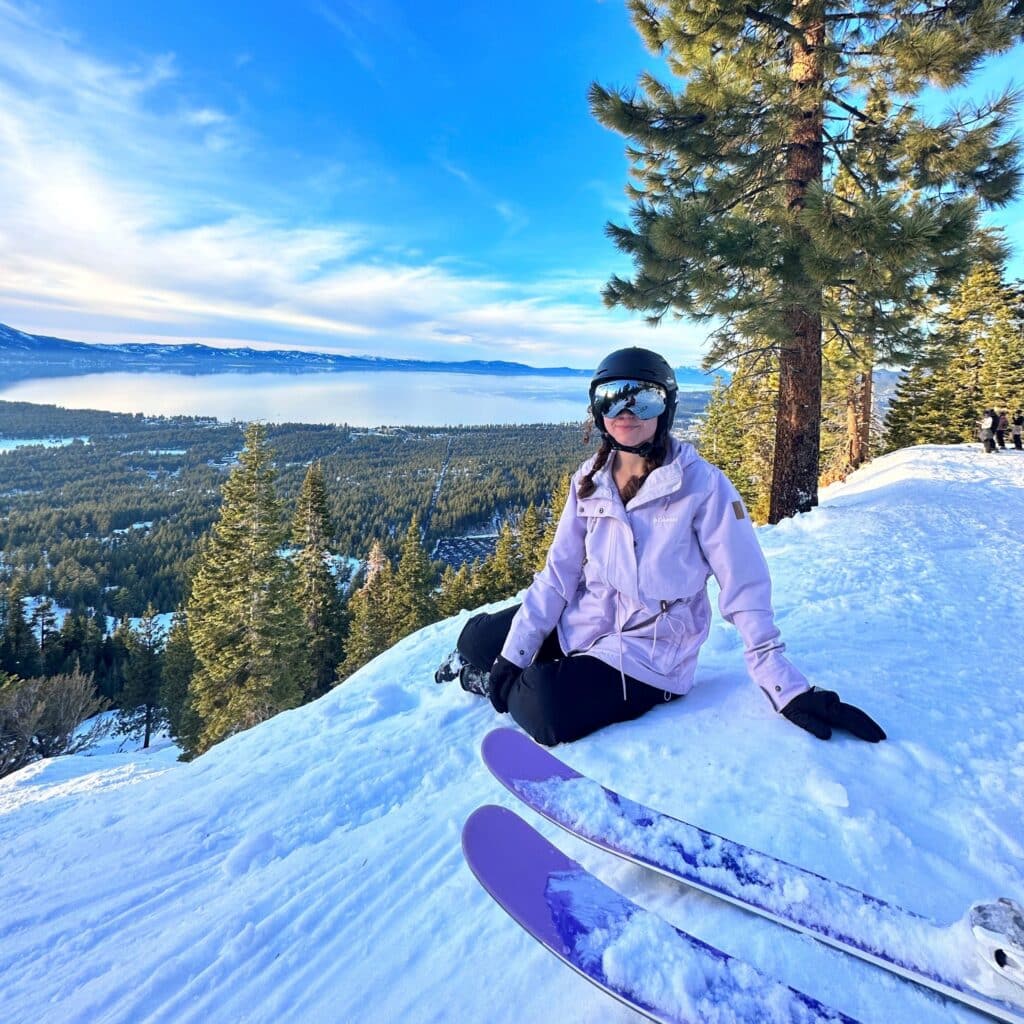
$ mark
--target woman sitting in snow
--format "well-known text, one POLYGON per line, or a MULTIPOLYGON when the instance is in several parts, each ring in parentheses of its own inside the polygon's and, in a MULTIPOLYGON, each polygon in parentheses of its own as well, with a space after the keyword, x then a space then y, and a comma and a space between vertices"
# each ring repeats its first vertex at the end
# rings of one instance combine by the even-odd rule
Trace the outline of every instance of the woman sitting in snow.
POLYGON ((777 712, 824 740, 836 726, 875 743, 886 735, 866 713, 840 701, 835 692, 813 689, 787 658, 773 616, 768 568, 740 496, 722 472, 702 459, 692 446, 669 436, 678 394, 674 371, 660 355, 638 347, 615 351, 599 365, 590 386, 590 407, 603 444, 576 472, 545 564, 525 593, 522 604, 494 614, 480 613, 466 622, 456 650, 434 676, 439 683, 458 677, 466 690, 488 696, 497 712, 509 712, 524 730, 545 746, 576 740, 610 724, 635 719, 653 707, 686 694, 693 685, 698 653, 709 632, 711 611, 705 583, 713 572, 720 586, 719 609, 742 635, 749 672, 777 712))

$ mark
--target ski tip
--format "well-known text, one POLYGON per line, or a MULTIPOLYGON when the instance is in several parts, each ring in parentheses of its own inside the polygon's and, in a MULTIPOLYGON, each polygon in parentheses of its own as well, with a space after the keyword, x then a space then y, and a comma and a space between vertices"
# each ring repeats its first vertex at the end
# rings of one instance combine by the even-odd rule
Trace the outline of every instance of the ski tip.
POLYGON ((498 728, 491 731, 484 737, 480 747, 482 760, 495 777, 514 792, 514 782, 539 782, 554 778, 561 779, 570 779, 578 777, 577 773, 524 733, 510 728, 498 728))
POLYGON ((514 729, 506 727, 499 727, 491 730, 485 735, 480 745, 481 754, 486 761, 489 752, 502 749, 511 745, 518 745, 524 742, 533 743, 528 737, 514 729))
POLYGON ((494 823, 502 818, 504 814, 514 813, 500 806, 492 804, 485 804, 475 809, 467 818, 463 826, 461 836, 461 842, 463 853, 468 861, 480 842, 492 832, 494 823))
POLYGON ((579 871, 580 867, 510 809, 496 805, 483 805, 470 814, 462 829, 462 847, 464 859, 479 883, 500 906, 521 925, 554 950, 561 951, 562 941, 551 915, 546 896, 548 881, 553 873, 579 871))

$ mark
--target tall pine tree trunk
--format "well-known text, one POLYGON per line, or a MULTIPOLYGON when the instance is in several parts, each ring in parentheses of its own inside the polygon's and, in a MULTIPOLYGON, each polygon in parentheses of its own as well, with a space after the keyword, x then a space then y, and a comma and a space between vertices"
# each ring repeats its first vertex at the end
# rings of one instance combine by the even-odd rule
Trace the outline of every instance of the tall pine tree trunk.
POLYGON ((786 318, 794 333, 793 342, 780 352, 779 389, 769 521, 775 523, 798 512, 808 511, 817 504, 817 484, 819 476, 821 384, 821 319, 816 314, 798 313, 786 318))
POLYGON ((870 446, 871 430, 873 407, 873 368, 869 365, 864 371, 862 376, 859 400, 859 465, 867 461, 871 457, 870 446))
POLYGON ((872 417, 873 388, 872 369, 869 367, 855 374, 848 387, 846 401, 847 462, 850 469, 856 469, 868 461, 870 454, 870 436, 872 417))
MULTIPOLYGON (((792 290, 797 299, 784 316, 788 335, 780 350, 779 396, 769 521, 773 523, 816 506, 819 469, 822 359, 821 287, 811 280, 802 263, 803 229, 794 225, 795 240, 788 260, 792 290)), ((820 0, 796 0, 792 18, 802 35, 794 41, 790 78, 794 84, 793 105, 795 112, 786 159, 787 206, 795 221, 804 208, 809 188, 822 181, 824 152, 822 83, 823 79, 822 46, 825 39, 824 7, 820 0)))
POLYGON ((860 392, 860 375, 855 375, 849 383, 846 392, 846 427, 847 449, 847 467, 854 470, 859 466, 860 448, 860 417, 858 404, 860 392))

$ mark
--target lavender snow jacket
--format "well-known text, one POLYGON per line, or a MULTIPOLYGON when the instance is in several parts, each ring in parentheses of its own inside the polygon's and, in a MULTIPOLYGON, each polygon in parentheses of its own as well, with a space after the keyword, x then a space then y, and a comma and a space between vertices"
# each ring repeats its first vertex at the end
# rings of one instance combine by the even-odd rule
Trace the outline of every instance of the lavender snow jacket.
POLYGON ((529 666, 545 638, 557 627, 561 647, 568 655, 588 653, 629 676, 672 693, 685 694, 692 688, 699 649, 709 634, 711 614, 706 584, 712 572, 720 585, 719 608, 724 618, 735 625, 743 639, 749 674, 778 710, 810 684, 787 659, 773 615, 769 571, 748 515, 737 491, 722 472, 702 459, 691 445, 672 440, 669 460, 650 474, 639 492, 625 507, 611 477, 611 460, 593 477, 597 489, 588 498, 578 498, 577 485, 594 460, 587 460, 576 473, 544 568, 536 574, 512 623, 501 655, 520 667, 529 666))

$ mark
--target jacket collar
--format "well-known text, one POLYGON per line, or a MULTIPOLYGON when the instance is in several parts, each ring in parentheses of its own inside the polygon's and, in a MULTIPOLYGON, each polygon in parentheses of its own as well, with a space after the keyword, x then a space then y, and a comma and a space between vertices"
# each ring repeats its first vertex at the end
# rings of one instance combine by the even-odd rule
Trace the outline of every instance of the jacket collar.
MULTIPOLYGON (((629 508, 634 509, 642 506, 676 492, 682 487, 684 467, 692 450, 689 446, 684 446, 674 438, 670 438, 670 448, 668 460, 650 474, 639 493, 630 502, 629 508)), ((595 491, 591 499, 598 497, 608 499, 614 497, 621 504, 612 476, 612 458, 594 476, 595 491)))

